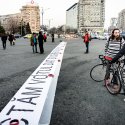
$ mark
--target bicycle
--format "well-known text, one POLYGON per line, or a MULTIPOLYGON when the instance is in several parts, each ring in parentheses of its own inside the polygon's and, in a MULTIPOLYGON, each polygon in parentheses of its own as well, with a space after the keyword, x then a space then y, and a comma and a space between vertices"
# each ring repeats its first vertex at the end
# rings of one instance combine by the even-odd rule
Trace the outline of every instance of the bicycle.
POLYGON ((102 63, 96 65, 92 68, 90 72, 90 76, 93 80, 97 82, 101 82, 104 81, 105 85, 105 86, 110 94, 116 95, 116 94, 120 93, 122 87, 125 94, 125 86, 123 76, 124 68, 123 70, 124 66, 124 63, 122 63, 125 60, 117 61, 117 63, 113 64, 110 65, 109 76, 109 77, 107 80, 106 77, 107 73, 106 75, 107 59, 106 61, 105 56, 101 55, 99 55, 99 60, 100 58, 102 63), (121 63, 123 64, 121 66, 121 63))

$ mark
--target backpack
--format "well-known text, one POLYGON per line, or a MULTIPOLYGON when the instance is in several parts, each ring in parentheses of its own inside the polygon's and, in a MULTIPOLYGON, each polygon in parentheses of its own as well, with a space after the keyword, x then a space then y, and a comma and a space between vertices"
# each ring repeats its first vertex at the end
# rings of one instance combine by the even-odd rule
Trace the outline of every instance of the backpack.
POLYGON ((42 36, 44 37, 44 39, 48 38, 45 36, 47 35, 42 36))

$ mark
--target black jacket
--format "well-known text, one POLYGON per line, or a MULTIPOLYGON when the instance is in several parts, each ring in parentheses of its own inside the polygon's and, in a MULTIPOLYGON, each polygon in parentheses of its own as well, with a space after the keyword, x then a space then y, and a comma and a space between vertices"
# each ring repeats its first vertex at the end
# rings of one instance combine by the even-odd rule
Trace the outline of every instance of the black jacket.
POLYGON ((39 34, 38 38, 39 44, 43 44, 43 41, 44 39, 42 34, 39 34))
POLYGON ((7 39, 7 36, 5 35, 1 37, 1 39, 4 43, 7 39))
POLYGON ((120 58, 124 55, 125 55, 125 43, 122 48, 116 55, 112 60, 111 63, 114 63, 120 58))

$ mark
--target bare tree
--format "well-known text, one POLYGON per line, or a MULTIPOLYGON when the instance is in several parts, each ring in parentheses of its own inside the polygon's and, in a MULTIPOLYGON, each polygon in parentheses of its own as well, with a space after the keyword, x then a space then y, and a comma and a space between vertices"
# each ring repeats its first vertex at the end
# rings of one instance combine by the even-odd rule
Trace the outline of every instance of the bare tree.
POLYGON ((10 18, 9 20, 8 18, 7 26, 7 30, 12 33, 14 34, 15 33, 19 32, 19 24, 18 20, 13 19, 15 18, 10 18))

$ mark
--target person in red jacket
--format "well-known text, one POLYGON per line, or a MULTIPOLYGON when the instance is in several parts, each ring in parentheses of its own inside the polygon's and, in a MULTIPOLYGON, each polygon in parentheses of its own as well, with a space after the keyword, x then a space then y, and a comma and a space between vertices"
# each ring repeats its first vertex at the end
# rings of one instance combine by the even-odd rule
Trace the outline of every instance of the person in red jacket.
POLYGON ((85 36, 83 36, 84 42, 86 46, 86 53, 85 51, 86 54, 89 53, 89 46, 90 36, 87 30, 85 33, 85 36))

